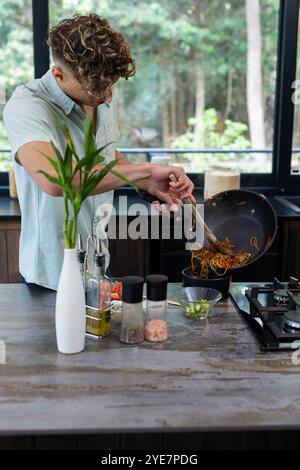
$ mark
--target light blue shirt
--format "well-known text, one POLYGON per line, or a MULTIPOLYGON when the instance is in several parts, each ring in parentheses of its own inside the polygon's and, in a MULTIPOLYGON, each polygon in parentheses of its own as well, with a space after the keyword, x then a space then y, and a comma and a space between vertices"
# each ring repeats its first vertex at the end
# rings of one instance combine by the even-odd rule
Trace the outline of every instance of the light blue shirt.
MULTIPOLYGON (((18 195, 21 212, 21 231, 19 253, 19 266, 20 272, 27 282, 34 283, 56 290, 62 265, 65 244, 63 232, 64 206, 62 197, 53 197, 42 191, 23 167, 14 160, 14 165, 18 195)), ((61 131, 57 128, 53 115, 54 109, 60 114, 71 133, 77 153, 81 158, 84 154, 83 122, 86 117, 81 108, 61 90, 50 69, 42 78, 17 87, 4 109, 4 122, 13 156, 17 156, 18 151, 23 144, 36 141, 54 142, 63 154, 66 147, 65 139, 61 131)), ((109 262, 108 244, 104 228, 99 215, 99 206, 106 204, 113 205, 113 190, 103 194, 89 197, 84 201, 78 218, 78 231, 82 236, 84 243, 89 234, 93 233, 102 237, 102 250, 106 257, 106 266, 109 262)), ((115 149, 118 136, 116 101, 115 96, 109 105, 103 104, 98 106, 97 130, 95 139, 97 147, 103 146, 112 141, 116 143, 107 147, 102 153, 106 158, 106 162, 110 161, 115 158, 115 149)))

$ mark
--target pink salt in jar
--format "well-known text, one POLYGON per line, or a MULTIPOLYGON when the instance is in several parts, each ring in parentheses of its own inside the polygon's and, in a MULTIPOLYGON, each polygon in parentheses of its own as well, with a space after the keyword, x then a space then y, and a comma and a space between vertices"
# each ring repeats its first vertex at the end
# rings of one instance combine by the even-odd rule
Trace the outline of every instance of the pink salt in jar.
POLYGON ((167 299, 167 286, 168 280, 167 276, 161 275, 150 275, 146 277, 147 289, 147 309, 146 316, 145 339, 152 342, 160 342, 165 341, 168 337, 168 329, 166 313, 167 299))

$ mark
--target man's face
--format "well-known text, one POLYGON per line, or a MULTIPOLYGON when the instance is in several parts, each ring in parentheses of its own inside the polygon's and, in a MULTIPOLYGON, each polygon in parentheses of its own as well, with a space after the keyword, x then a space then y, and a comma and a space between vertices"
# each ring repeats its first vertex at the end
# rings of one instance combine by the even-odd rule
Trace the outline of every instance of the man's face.
MULTIPOLYGON (((95 107, 105 102, 104 93, 100 90, 98 94, 93 94, 87 90, 85 88, 81 83, 77 81, 71 72, 64 67, 59 64, 53 67, 53 74, 62 90, 76 102, 81 106, 83 105, 86 106, 95 107)), ((117 82, 118 78, 117 77, 114 81, 115 84, 117 82)))

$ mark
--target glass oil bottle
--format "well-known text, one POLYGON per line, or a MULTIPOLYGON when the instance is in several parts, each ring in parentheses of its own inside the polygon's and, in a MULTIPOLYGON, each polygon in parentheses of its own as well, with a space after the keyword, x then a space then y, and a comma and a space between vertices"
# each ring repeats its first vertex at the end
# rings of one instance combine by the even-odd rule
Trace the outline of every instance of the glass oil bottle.
POLYGON ((86 278, 86 336, 99 340, 111 333, 111 285, 109 277, 105 273, 105 256, 100 251, 100 244, 98 240, 97 246, 98 245, 94 255, 94 267, 92 275, 86 278))
POLYGON ((78 234, 77 241, 77 248, 76 252, 77 254, 77 258, 79 265, 80 272, 84 288, 85 286, 85 264, 86 250, 83 249, 82 240, 81 234, 78 234))

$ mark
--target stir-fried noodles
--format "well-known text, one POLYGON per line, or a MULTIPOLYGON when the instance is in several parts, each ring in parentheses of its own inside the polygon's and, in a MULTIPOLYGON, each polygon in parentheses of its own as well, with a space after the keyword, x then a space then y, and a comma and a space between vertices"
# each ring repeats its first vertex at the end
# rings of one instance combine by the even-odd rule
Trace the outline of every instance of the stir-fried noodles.
MULTIPOLYGON (((192 257, 191 264, 193 276, 203 279, 208 279, 211 270, 216 276, 222 276, 226 274, 227 270, 235 267, 242 266, 248 262, 253 256, 249 253, 242 250, 232 255, 221 253, 217 251, 213 248, 205 246, 199 250, 192 251, 192 257)), ((227 238, 222 244, 225 247, 232 249, 234 247, 227 238)))
POLYGON ((258 242, 257 243, 257 239, 254 235, 254 237, 251 237, 250 241, 250 245, 258 251, 259 251, 258 242))

